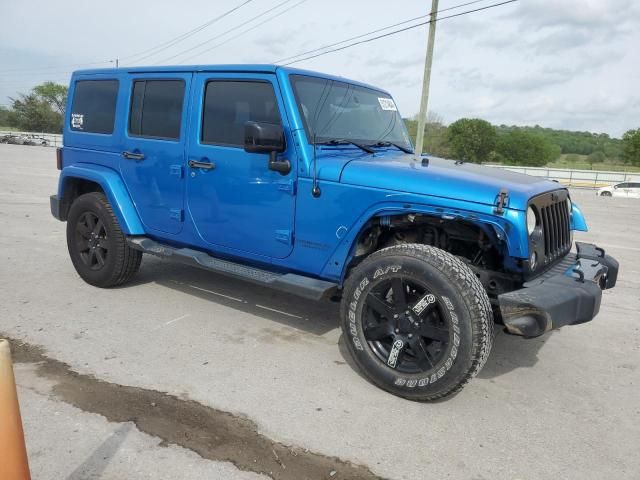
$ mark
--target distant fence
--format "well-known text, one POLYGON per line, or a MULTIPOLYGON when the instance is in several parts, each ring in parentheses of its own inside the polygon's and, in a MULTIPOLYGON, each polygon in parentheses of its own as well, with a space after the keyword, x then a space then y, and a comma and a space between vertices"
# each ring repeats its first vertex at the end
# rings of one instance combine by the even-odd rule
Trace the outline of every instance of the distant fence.
POLYGON ((586 170, 565 169, 541 167, 523 167, 517 166, 487 165, 491 167, 504 169, 519 173, 523 173, 528 175, 541 177, 559 182, 566 186, 588 188, 598 188, 604 186, 633 180, 640 179, 640 172, 618 172, 608 171, 586 170))
POLYGON ((43 138, 48 141, 48 146, 57 147, 62 146, 62 135, 60 134, 43 133, 33 132, 4 131, 0 130, 0 138, 6 135, 11 135, 33 137, 43 138))

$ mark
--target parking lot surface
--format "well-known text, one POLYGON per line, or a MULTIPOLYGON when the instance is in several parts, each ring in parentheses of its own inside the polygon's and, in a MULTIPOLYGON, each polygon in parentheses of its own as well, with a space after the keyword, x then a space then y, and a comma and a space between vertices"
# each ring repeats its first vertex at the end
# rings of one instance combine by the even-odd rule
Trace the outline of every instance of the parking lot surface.
POLYGON ((597 243, 620 261, 621 271, 616 289, 604 292, 601 311, 594 321, 527 340, 499 332, 490 359, 480 374, 459 395, 439 403, 419 404, 391 396, 366 382, 351 365, 342 344, 336 303, 316 303, 146 256, 140 272, 130 285, 108 290, 94 288, 81 281, 68 258, 64 224, 51 217, 48 196, 56 191, 55 149, 0 144, 0 333, 14 339, 17 351, 33 348, 40 352, 30 360, 20 353, 15 367, 33 479, 105 479, 180 478, 209 479, 296 478, 291 469, 309 469, 297 478, 331 478, 452 479, 638 479, 640 470, 640 200, 596 197, 593 191, 572 191, 572 196, 585 213, 591 232, 576 234, 575 239, 597 243), (185 430, 178 439, 172 425, 189 425, 181 416, 195 415, 194 426, 224 420, 239 446, 230 450, 221 445, 227 432, 199 430, 198 437, 185 430), (151 410, 169 404, 153 420, 151 410), (273 450, 271 462, 259 455, 273 450))

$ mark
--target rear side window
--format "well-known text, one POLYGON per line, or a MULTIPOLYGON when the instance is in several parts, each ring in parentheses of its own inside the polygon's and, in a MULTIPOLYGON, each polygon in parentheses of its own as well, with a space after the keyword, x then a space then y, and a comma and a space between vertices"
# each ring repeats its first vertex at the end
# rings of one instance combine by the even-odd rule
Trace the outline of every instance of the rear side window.
POLYGON ((256 121, 277 124, 282 124, 273 87, 270 82, 248 81, 216 81, 209 81, 206 85, 201 139, 202 143, 231 146, 244 146, 244 126, 247 121, 256 121))
POLYGON ((129 133, 135 136, 174 140, 179 139, 180 134, 185 85, 182 80, 142 80, 134 82, 133 87, 129 125, 129 133))
POLYGON ((117 80, 83 80, 76 82, 72 104, 71 122, 70 126, 71 130, 92 133, 109 134, 113 133, 115 116, 116 104, 119 84, 117 80))

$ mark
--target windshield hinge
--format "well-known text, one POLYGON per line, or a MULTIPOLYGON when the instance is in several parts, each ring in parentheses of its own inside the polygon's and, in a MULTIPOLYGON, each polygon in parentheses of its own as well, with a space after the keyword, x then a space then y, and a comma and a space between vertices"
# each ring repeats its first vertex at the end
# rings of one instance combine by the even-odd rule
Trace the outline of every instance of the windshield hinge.
POLYGON ((496 199, 496 208, 494 209, 494 213, 499 214, 501 214, 500 215, 504 213, 504 207, 507 205, 509 197, 509 193, 507 189, 503 188, 498 195, 496 199))

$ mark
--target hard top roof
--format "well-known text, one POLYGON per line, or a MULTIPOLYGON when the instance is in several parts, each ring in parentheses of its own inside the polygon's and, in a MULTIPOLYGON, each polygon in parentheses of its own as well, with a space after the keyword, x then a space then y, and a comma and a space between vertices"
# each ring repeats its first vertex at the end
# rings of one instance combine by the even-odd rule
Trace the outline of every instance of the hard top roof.
POLYGON ((276 73, 276 71, 283 71, 288 74, 295 74, 306 75, 340 81, 362 86, 387 93, 385 90, 365 83, 352 80, 343 77, 335 76, 319 72, 276 65, 274 64, 221 64, 219 65, 186 65, 164 66, 127 66, 116 68, 106 68, 78 70, 73 72, 73 76, 82 75, 89 75, 123 73, 161 73, 198 72, 219 72, 248 73, 276 73))

